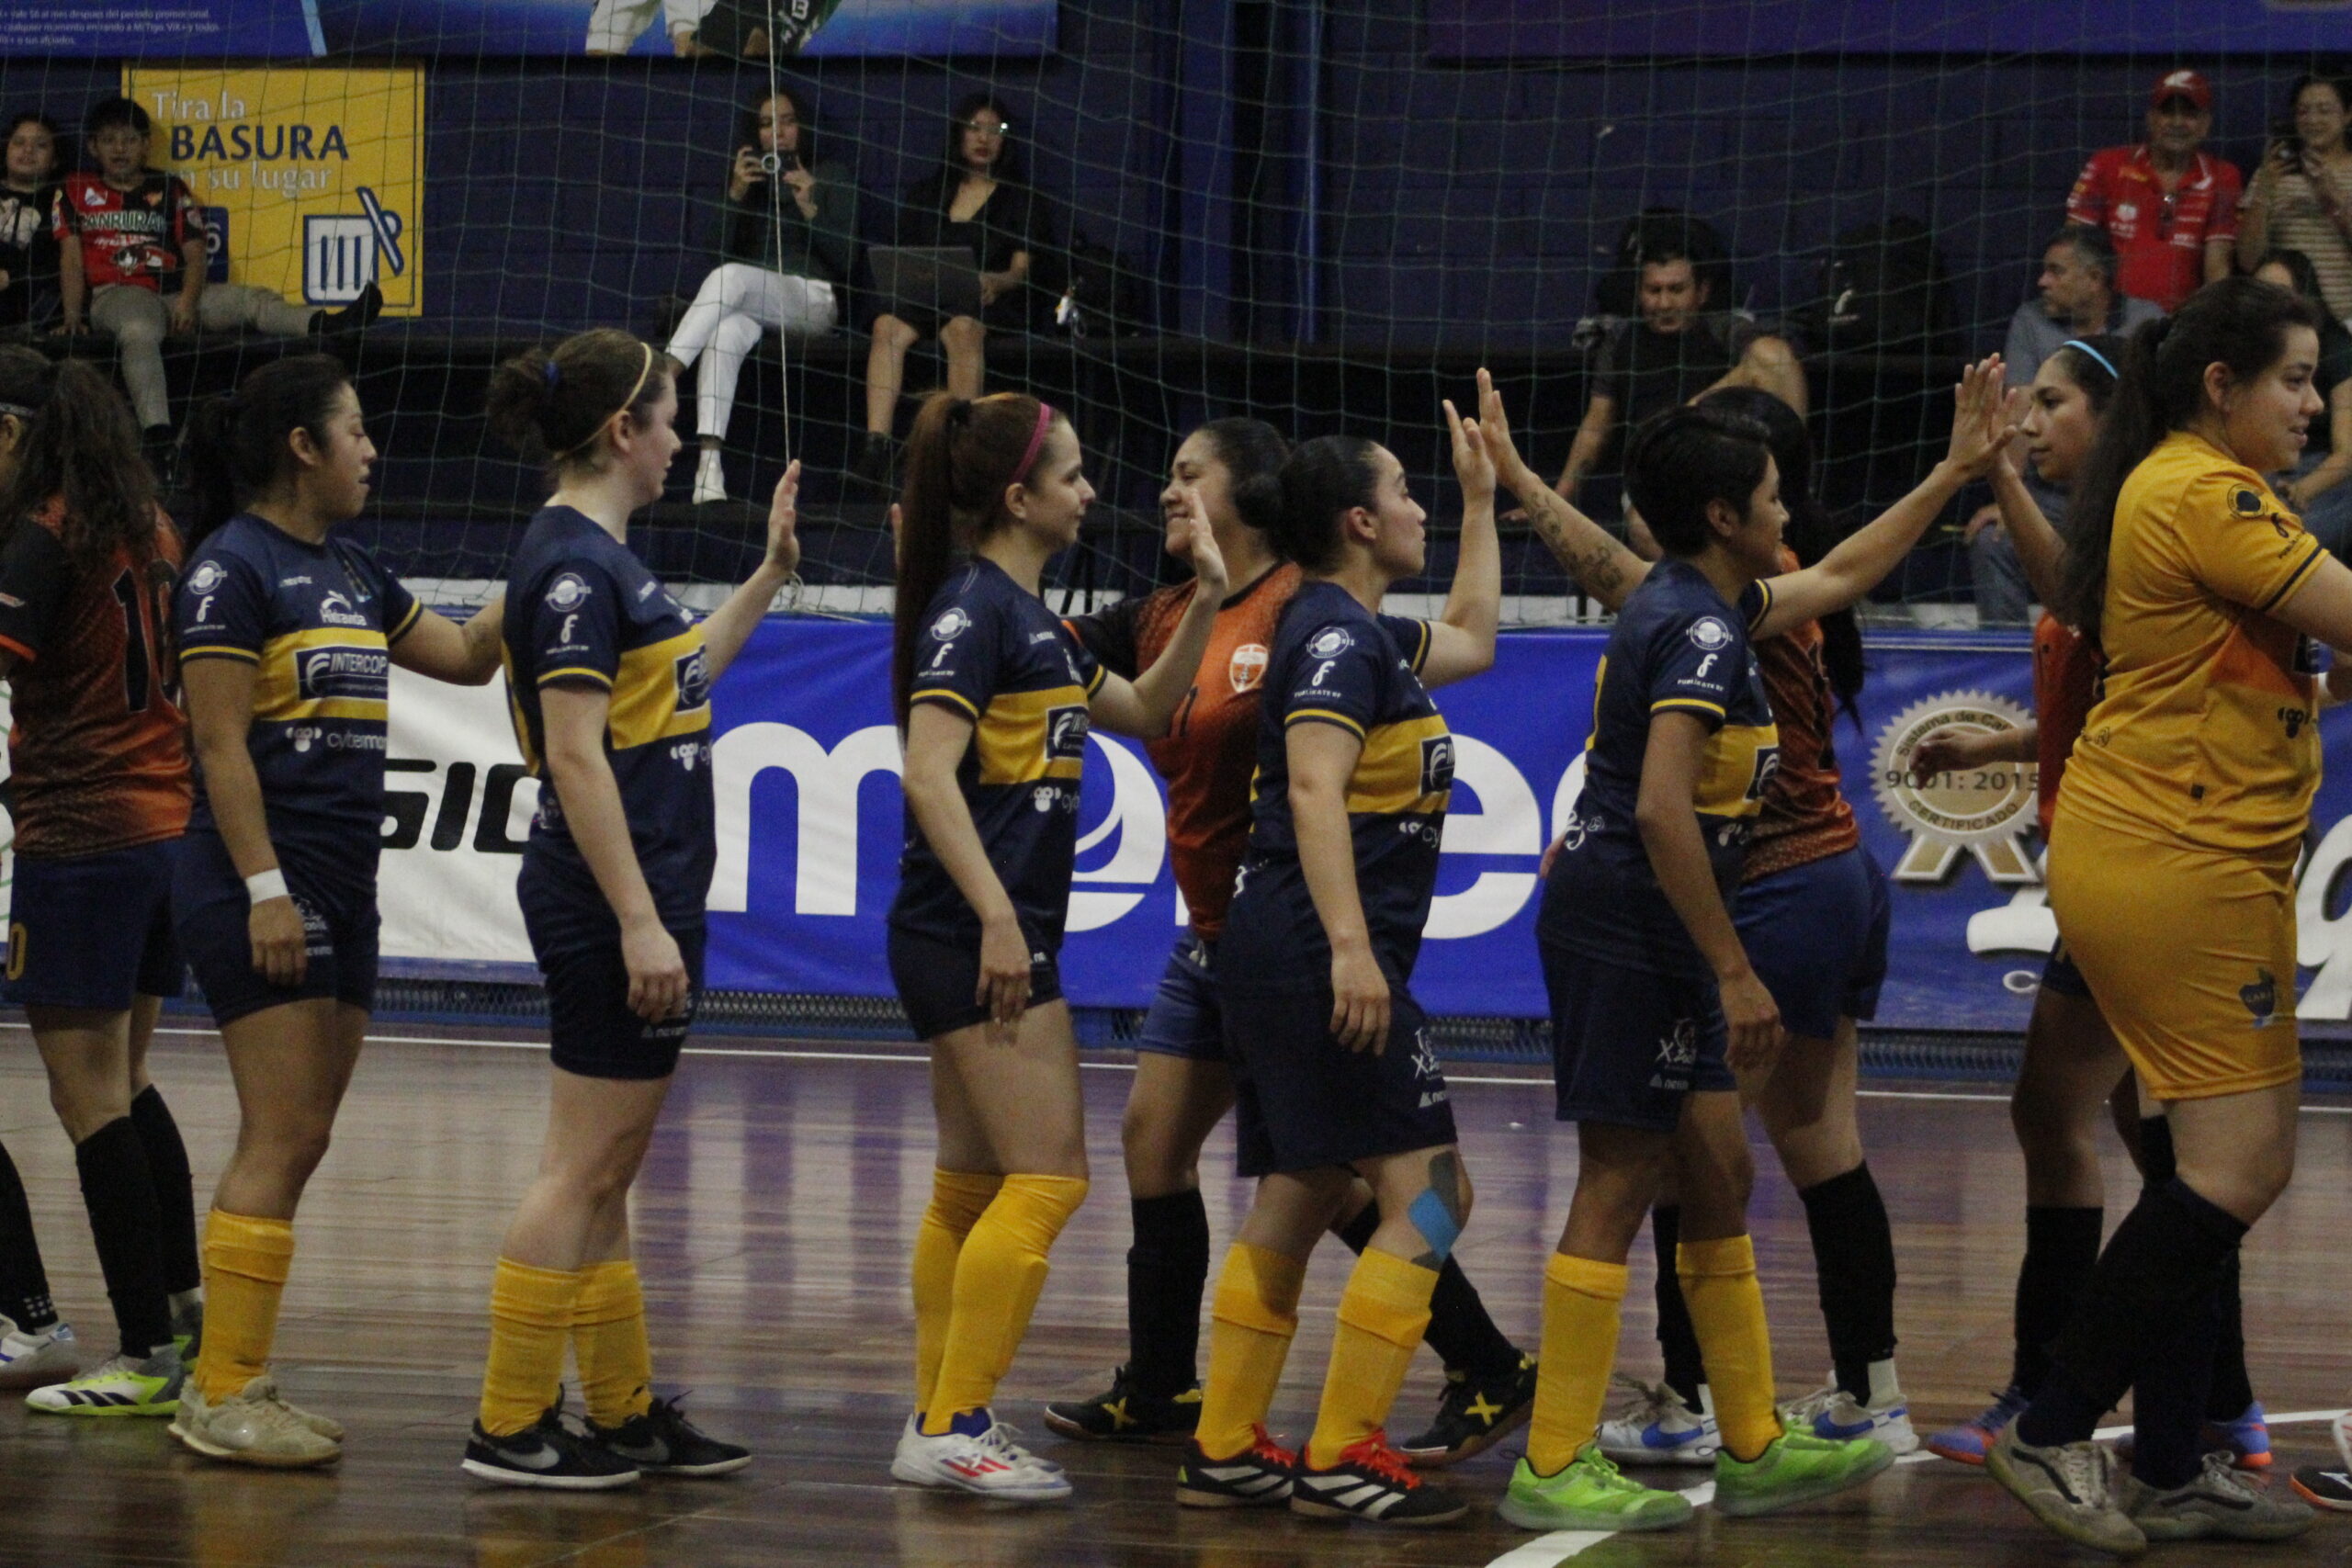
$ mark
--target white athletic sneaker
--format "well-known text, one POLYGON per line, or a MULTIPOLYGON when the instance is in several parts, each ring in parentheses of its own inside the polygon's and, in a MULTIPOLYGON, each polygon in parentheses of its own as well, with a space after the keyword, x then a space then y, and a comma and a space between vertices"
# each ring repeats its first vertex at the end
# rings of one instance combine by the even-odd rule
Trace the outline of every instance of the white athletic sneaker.
POLYGON ((1603 1455, 1620 1465, 1713 1466, 1720 1443, 1710 1388, 1701 1385, 1701 1408, 1693 1410, 1664 1382, 1654 1385, 1623 1376, 1612 1376, 1611 1383, 1628 1390, 1633 1397, 1602 1421, 1597 1439, 1603 1455))
POLYGON ((1783 1427, 1833 1441, 1871 1437, 1884 1444, 1897 1456, 1916 1451, 1921 1443, 1909 1419, 1906 1401, 1894 1376, 1892 1360, 1871 1364, 1871 1398, 1866 1403, 1857 1401, 1831 1376, 1825 1386, 1781 1408, 1783 1427))
POLYGON ((976 1431, 953 1429, 938 1437, 922 1434, 918 1419, 910 1416, 899 1441, 891 1468, 893 1478, 911 1484, 963 1491, 1012 1501, 1044 1502, 1066 1500, 1071 1494, 1070 1483, 1060 1467, 1028 1452, 1012 1440, 1016 1432, 980 1411, 978 1416, 989 1424, 976 1431))
POLYGON ((307 1468, 332 1463, 341 1458, 341 1444, 321 1434, 281 1400, 273 1378, 266 1374, 252 1379, 240 1393, 214 1404, 207 1403, 197 1382, 191 1378, 184 1385, 169 1432, 185 1446, 208 1457, 269 1468, 307 1468))
POLYGON ((30 1389, 66 1381, 76 1375, 80 1362, 78 1345, 70 1325, 61 1321, 31 1335, 19 1330, 13 1320, 0 1314, 0 1389, 30 1389))
POLYGON ((725 474, 720 451, 705 447, 699 457, 691 500, 696 504, 727 501, 725 474))
POLYGON ((2335 1418, 2332 1424, 2333 1436, 2340 1462, 2347 1472, 2352 1472, 2352 1410, 2335 1418))
POLYGON ((155 1354, 144 1360, 119 1354, 70 1381, 36 1389, 27 1395, 26 1405, 36 1412, 79 1416, 170 1416, 175 1414, 185 1375, 176 1348, 168 1344, 159 1347, 155 1354))

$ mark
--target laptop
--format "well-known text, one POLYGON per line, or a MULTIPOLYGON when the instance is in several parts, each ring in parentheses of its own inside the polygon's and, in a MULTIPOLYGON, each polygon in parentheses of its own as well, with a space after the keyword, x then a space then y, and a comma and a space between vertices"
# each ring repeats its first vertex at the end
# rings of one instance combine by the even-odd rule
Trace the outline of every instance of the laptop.
POLYGON ((982 308, 979 270, 969 250, 962 246, 936 247, 874 246, 867 253, 877 292, 894 313, 929 314, 943 320, 957 316, 979 317, 982 308))

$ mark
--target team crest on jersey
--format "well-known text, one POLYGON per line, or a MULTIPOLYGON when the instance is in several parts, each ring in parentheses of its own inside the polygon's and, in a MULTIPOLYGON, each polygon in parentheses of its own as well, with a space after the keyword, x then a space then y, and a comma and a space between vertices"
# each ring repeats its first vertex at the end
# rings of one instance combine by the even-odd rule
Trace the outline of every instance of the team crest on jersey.
POLYGON ((2238 515, 2250 518, 2263 515, 2267 508, 2260 495, 2251 488, 2242 486, 2233 490, 2230 498, 2232 509, 2238 515))
POLYGON ((1714 616, 1703 616, 1687 627, 1687 636, 1695 647, 1705 652, 1714 652, 1727 648, 1734 640, 1733 633, 1725 623, 1714 616))
POLYGON ((559 613, 569 613, 577 609, 592 593, 590 587, 577 573, 567 571, 559 575, 550 585, 545 596, 545 603, 559 613))
POLYGON ((1352 646, 1352 637, 1346 629, 1335 626, 1327 629, 1317 636, 1307 646, 1307 652, 1313 659, 1325 660, 1333 658, 1352 646))
POLYGON ((2274 1021, 2278 999, 2278 990, 2274 974, 2267 968, 2257 968, 2256 981, 2239 988, 2239 997, 2253 1019, 2253 1026, 2257 1029, 2267 1028, 2274 1021))
POLYGON ((677 691, 677 709, 681 712, 703 707, 708 703, 711 685, 706 649, 698 646, 691 651, 677 658, 674 662, 674 676, 677 691))
POLYGON ((1265 645, 1252 642, 1235 648, 1228 664, 1228 681, 1236 694, 1249 692, 1261 686, 1270 658, 1270 652, 1265 645))
POLYGON ((216 560, 207 559, 199 564, 189 576, 188 584, 190 590, 198 594, 209 593, 216 590, 226 578, 225 569, 216 560))
POLYGON ((948 641, 957 637, 972 625, 971 620, 961 607, 952 606, 934 621, 931 628, 931 635, 938 640, 948 641))
POLYGON ((1082 761, 1090 727, 1089 709, 1080 704, 1050 709, 1047 714, 1046 755, 1051 760, 1082 761))

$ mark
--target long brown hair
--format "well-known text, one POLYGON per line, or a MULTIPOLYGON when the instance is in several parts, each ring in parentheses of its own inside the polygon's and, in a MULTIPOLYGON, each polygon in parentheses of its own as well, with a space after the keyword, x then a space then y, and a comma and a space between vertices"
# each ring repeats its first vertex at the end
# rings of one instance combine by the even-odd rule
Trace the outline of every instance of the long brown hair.
POLYGON ((0 493, 0 547, 40 507, 56 496, 64 501, 62 542, 76 568, 96 567, 121 545, 139 556, 151 548, 156 525, 155 485, 140 451, 132 412, 112 383, 85 361, 70 358, 54 364, 32 349, 12 345, 0 349, 0 405, 24 423, 14 471, 0 493))

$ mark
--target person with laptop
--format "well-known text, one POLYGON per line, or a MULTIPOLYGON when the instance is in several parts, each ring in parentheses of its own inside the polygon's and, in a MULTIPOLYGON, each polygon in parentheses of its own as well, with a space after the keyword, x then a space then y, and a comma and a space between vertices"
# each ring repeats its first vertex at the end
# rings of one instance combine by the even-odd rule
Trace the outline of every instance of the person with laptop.
POLYGON ((931 287, 893 291, 884 274, 885 251, 874 254, 881 310, 874 320, 867 370, 866 431, 853 465, 857 477, 887 488, 892 451, 891 435, 908 350, 925 336, 937 337, 946 360, 946 389, 962 399, 977 399, 983 392, 985 340, 989 330, 1018 329, 1027 319, 1026 288, 1035 251, 1051 241, 1051 219, 1045 201, 1024 182, 1013 144, 1014 124, 996 97, 984 92, 968 95, 955 108, 942 166, 904 192, 893 219, 891 243, 899 249, 967 248, 978 271, 978 314, 942 315, 939 306, 947 281, 929 272, 931 287))

